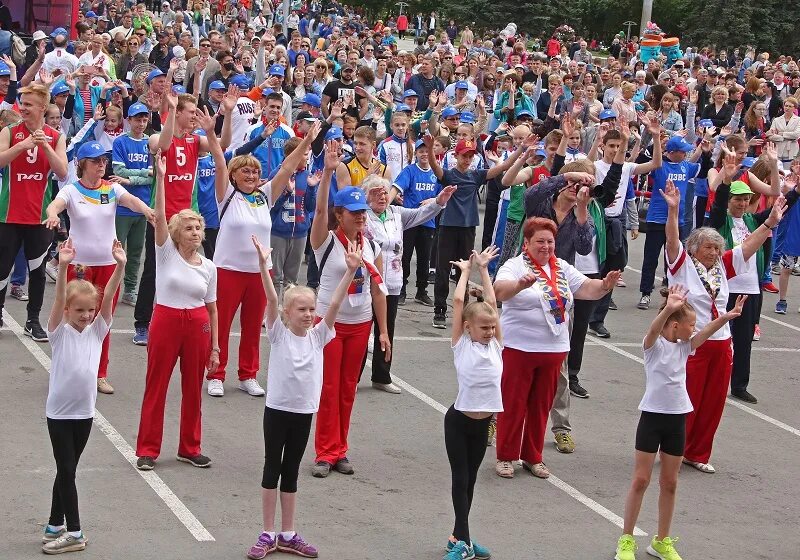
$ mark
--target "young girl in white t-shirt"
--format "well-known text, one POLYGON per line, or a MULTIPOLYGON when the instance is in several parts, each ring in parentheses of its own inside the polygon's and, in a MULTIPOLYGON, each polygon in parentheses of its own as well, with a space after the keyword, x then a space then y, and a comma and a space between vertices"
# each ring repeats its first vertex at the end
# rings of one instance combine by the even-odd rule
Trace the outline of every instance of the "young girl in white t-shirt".
POLYGON ((735 307, 710 322, 695 334, 696 311, 687 301, 686 290, 680 285, 670 286, 667 298, 650 327, 643 341, 646 390, 639 407, 641 414, 636 434, 634 475, 627 497, 625 507, 623 535, 619 538, 615 560, 634 560, 637 547, 633 534, 645 491, 649 484, 657 451, 661 461, 658 530, 647 550, 650 555, 669 560, 680 559, 674 548, 675 538, 669 536, 674 509, 678 475, 684 451, 686 415, 693 410, 686 387, 686 363, 691 354, 727 322, 739 316, 747 296, 738 296, 735 307))
POLYGON ((317 557, 317 549, 304 541, 294 530, 294 517, 299 467, 309 436, 313 414, 318 411, 323 379, 323 347, 335 337, 334 325, 338 311, 362 259, 362 253, 350 242, 345 257, 347 270, 331 297, 324 319, 315 324, 316 296, 312 289, 302 286, 294 286, 286 289, 283 295, 284 322, 279 319, 278 296, 269 271, 268 261, 271 248, 264 248, 254 235, 252 241, 259 255, 259 266, 267 299, 266 324, 271 347, 265 411, 263 420, 265 457, 262 481, 263 530, 256 544, 249 549, 247 557, 253 560, 260 560, 276 550, 308 557, 317 557), (280 478, 281 530, 276 536, 275 519, 280 478))
POLYGON ((444 423, 445 442, 452 475, 452 496, 455 519, 453 532, 446 545, 447 553, 443 560, 461 560, 465 558, 485 559, 490 557, 489 551, 471 540, 468 519, 477 473, 486 451, 489 424, 493 414, 503 410, 500 382, 502 373, 502 339, 493 286, 488 270, 488 263, 499 255, 499 250, 494 246, 490 246, 481 253, 473 252, 469 259, 451 263, 459 268, 461 272, 454 296, 453 308, 452 346, 459 389, 455 403, 447 410, 444 423), (479 268, 483 287, 483 300, 464 305, 470 272, 473 264, 479 268))
POLYGON ((126 257, 120 241, 113 240, 112 254, 117 266, 103 290, 102 302, 98 301, 98 289, 87 280, 78 279, 67 282, 68 269, 76 254, 71 238, 67 240, 59 248, 59 261, 54 300, 47 327, 49 342, 52 348, 52 358, 46 409, 47 425, 57 469, 52 499, 50 517, 43 536, 43 551, 48 554, 57 554, 85 549, 87 541, 81 529, 75 480, 78 462, 88 440, 94 416, 97 393, 97 370, 100 360, 103 341, 110 329, 114 296, 125 271, 126 257), (95 317, 98 302, 101 309, 95 317))

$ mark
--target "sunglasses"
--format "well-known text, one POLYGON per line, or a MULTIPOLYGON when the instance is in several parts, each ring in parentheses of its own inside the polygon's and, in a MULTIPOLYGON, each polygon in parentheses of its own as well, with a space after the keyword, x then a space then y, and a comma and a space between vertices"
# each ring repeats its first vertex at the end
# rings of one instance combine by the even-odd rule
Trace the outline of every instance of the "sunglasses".
POLYGON ((85 158, 89 161, 96 164, 100 164, 104 165, 107 163, 108 159, 107 157, 103 156, 95 158, 85 158))

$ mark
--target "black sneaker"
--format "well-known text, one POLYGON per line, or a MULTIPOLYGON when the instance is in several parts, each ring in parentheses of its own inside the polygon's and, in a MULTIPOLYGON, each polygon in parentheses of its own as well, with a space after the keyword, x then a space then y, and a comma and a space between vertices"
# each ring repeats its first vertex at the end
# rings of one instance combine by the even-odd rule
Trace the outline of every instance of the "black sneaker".
POLYGON ((570 393, 577 398, 587 399, 591 396, 586 389, 582 387, 578 381, 569 381, 569 387, 570 393))
POLYGON ((613 299, 612 297, 609 302, 609 304, 608 309, 611 310, 615 311, 619 309, 618 308, 617 305, 613 299))
POLYGON ((354 469, 352 465, 346 457, 344 457, 336 462, 333 466, 333 470, 335 470, 341 474, 350 475, 354 474, 354 469))
POLYGON ((28 320, 25 324, 24 331, 25 335, 30 337, 33 341, 40 342, 48 342, 48 337, 46 333, 42 328, 38 320, 28 320))
POLYGON ((193 456, 189 457, 187 456, 177 455, 177 460, 181 462, 185 462, 190 464, 196 467, 203 468, 210 467, 212 463, 210 459, 202 454, 200 454, 193 456))
POLYGON ((155 466, 155 461, 152 457, 146 456, 137 458, 136 469, 144 471, 153 470, 155 466))
POLYGON ((426 292, 418 292, 415 297, 415 302, 416 302, 428 307, 434 307, 434 303, 431 299, 426 292))
POLYGON ((758 402, 757 398, 746 390, 742 389, 742 390, 731 390, 731 396, 748 403, 753 404, 757 404, 758 402))
POLYGON ((446 329, 446 317, 445 313, 435 313, 432 324, 433 327, 439 329, 446 329))
POLYGON ((406 303, 406 294, 402 294, 402 292, 398 297, 398 306, 404 306, 406 303))
POLYGON ((611 334, 604 325, 602 322, 597 324, 589 326, 589 331, 594 335, 600 338, 610 338, 611 334))

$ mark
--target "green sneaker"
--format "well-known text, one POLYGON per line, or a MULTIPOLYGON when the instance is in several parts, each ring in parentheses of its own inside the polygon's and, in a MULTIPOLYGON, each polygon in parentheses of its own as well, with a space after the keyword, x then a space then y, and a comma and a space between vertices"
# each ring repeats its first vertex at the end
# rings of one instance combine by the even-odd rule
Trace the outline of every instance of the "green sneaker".
POLYGON ((654 537, 651 543, 647 548, 647 553, 663 560, 682 560, 680 556, 675 549, 674 545, 679 539, 676 537, 672 538, 668 537, 664 537, 661 541, 654 537))
POLYGON ((624 534, 619 538, 615 556, 615 560, 635 560, 635 554, 638 547, 633 536, 629 534, 624 534))
POLYGON ((82 533, 80 537, 72 537, 69 533, 65 533, 56 539, 43 545, 42 549, 45 554, 59 554, 68 552, 81 551, 86 548, 87 540, 82 533))
POLYGON ((49 525, 46 525, 42 540, 43 544, 54 541, 65 533, 66 533, 66 527, 62 526, 54 531, 51 530, 49 525))

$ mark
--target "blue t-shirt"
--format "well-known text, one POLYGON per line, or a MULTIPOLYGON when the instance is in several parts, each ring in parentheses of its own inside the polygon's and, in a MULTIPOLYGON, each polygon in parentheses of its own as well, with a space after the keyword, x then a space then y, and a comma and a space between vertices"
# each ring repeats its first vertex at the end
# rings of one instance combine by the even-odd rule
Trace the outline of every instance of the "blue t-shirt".
POLYGON ((780 225, 782 229, 781 242, 782 240, 781 248, 782 254, 789 256, 800 256, 800 202, 793 205, 786 213, 786 216, 781 220, 780 225))
POLYGON ((661 194, 661 190, 665 189, 667 180, 671 179, 680 192, 681 196, 679 215, 679 224, 684 225, 685 200, 689 181, 698 176, 701 167, 700 163, 693 163, 685 160, 679 163, 674 163, 664 158, 662 166, 650 173, 653 181, 652 193, 646 219, 647 222, 666 224, 668 208, 661 194))
POLYGON ((220 223, 219 219, 215 188, 215 176, 216 168, 213 158, 209 153, 198 158, 197 185, 197 196, 198 208, 205 221, 206 228, 219 228, 220 223))
MULTIPOLYGON (((403 207, 413 209, 421 207, 422 201, 436 197, 442 189, 442 187, 432 169, 424 170, 420 168, 418 162, 404 167, 393 183, 401 192, 403 196, 403 207)), ((431 219, 421 225, 431 228, 435 228, 435 219, 431 219)))
MULTIPOLYGON (((293 132, 286 124, 281 124, 270 137, 266 138, 251 154, 258 159, 262 166, 262 171, 261 175, 262 179, 268 178, 274 169, 279 168, 284 158, 284 146, 287 140, 295 135, 293 132)), ((264 128, 263 123, 252 130, 249 136, 248 141, 260 136, 264 128)))
MULTIPOLYGON (((112 164, 120 164, 131 170, 149 169, 151 165, 151 158, 148 146, 148 139, 146 135, 141 139, 135 139, 125 134, 115 139, 112 146, 112 164)), ((146 184, 132 185, 125 185, 127 191, 149 205, 152 188, 152 181, 146 184)), ((138 217, 143 215, 118 204, 116 214, 122 216, 138 217)))
MULTIPOLYGON (((272 202, 271 215, 272 223, 271 230, 272 234, 282 238, 300 238, 306 236, 310 227, 311 218, 310 213, 314 210, 316 203, 316 187, 309 187, 307 182, 309 174, 307 168, 294 173, 294 195, 280 194, 278 199, 272 202)), ((270 175, 270 180, 278 173, 277 169, 270 175)))
POLYGON ((476 227, 480 224, 478 208, 478 189, 485 183, 488 170, 482 169, 472 170, 462 173, 455 168, 445 170, 441 183, 447 186, 453 185, 457 187, 441 216, 440 226, 476 227))

